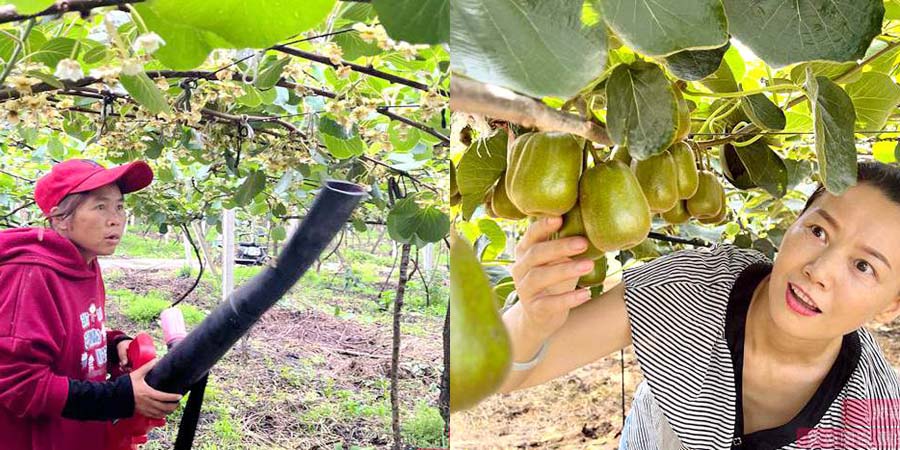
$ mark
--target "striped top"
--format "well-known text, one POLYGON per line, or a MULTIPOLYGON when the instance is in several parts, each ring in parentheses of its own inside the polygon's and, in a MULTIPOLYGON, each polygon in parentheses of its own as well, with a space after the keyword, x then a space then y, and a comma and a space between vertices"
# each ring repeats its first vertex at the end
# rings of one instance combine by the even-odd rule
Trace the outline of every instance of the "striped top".
POLYGON ((630 321, 634 351, 645 380, 637 387, 620 446, 629 450, 658 449, 760 449, 849 448, 872 442, 862 448, 900 448, 900 379, 868 332, 861 328, 846 335, 838 358, 812 399, 796 417, 782 427, 743 435, 739 393, 740 374, 743 357, 743 327, 750 298, 756 286, 771 270, 773 262, 760 252, 723 243, 711 247, 677 251, 623 272, 626 310, 630 321), (874 428, 881 433, 874 438, 870 434, 874 428))

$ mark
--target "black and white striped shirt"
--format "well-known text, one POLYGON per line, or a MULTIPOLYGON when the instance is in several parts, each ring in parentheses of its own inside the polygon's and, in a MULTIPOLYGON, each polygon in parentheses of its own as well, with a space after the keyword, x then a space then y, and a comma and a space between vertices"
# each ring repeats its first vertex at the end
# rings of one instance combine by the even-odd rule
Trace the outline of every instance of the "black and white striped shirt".
POLYGON ((845 335, 839 357, 812 399, 796 417, 782 427, 743 435, 738 381, 743 358, 743 326, 750 297, 757 284, 771 271, 772 261, 760 252, 722 243, 706 248, 677 251, 623 272, 626 308, 631 326, 634 350, 645 380, 637 388, 622 439, 622 446, 630 450, 659 449, 721 449, 900 448, 900 380, 897 373, 885 359, 873 337, 862 328, 845 335))

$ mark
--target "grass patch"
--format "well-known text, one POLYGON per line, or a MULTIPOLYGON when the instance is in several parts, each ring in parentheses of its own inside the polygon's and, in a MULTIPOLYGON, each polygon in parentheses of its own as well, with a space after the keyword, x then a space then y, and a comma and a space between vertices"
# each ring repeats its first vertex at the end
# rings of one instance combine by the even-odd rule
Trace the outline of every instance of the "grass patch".
MULTIPOLYGON (((411 281, 407 286, 407 291, 404 297, 404 305, 415 311, 434 317, 442 317, 446 314, 447 303, 449 296, 449 288, 445 285, 443 276, 435 276, 435 281, 428 284, 428 296, 420 280, 411 281)), ((389 301, 393 302, 393 296, 391 296, 389 301)))
POLYGON ((430 406, 425 402, 419 402, 416 407, 413 415, 401 423, 401 433, 405 442, 415 447, 446 447, 447 443, 444 434, 444 422, 437 407, 430 406))
POLYGON ((369 263, 381 267, 390 267, 394 261, 390 254, 390 248, 388 247, 386 253, 370 253, 369 250, 345 247, 340 250, 346 259, 355 263, 369 263))
POLYGON ((260 273, 264 266, 244 266, 236 265, 234 269, 234 284, 236 288, 241 285, 255 276, 260 273))
MULTIPOLYGON (((265 352, 251 360, 239 357, 222 359, 207 387, 203 420, 195 442, 195 449, 233 450, 312 448, 312 440, 307 438, 320 436, 335 444, 319 444, 323 450, 374 450, 370 440, 351 439, 343 435, 347 428, 335 424, 352 424, 364 430, 366 436, 389 437, 391 430, 389 379, 378 376, 333 375, 329 353, 304 353, 286 360, 281 353, 265 352), (277 430, 289 428, 290 433, 269 436, 258 410, 274 407, 289 420, 276 420, 277 430), (264 379, 241 379, 238 369, 245 365, 262 365, 264 379), (303 441, 292 441, 285 435, 292 435, 303 441)), ((393 244, 387 235, 376 252, 370 252, 376 233, 368 245, 346 246, 353 240, 346 239, 340 253, 351 267, 340 269, 335 255, 323 263, 319 273, 314 266, 276 307, 292 310, 317 310, 361 326, 390 328, 392 307, 398 273, 396 267, 379 301, 376 297, 395 259, 390 253, 393 244)), ((429 280, 430 306, 425 305, 425 293, 419 273, 407 285, 402 332, 404 336, 433 336, 442 323, 449 295, 448 274, 444 264, 429 280)), ((411 447, 441 448, 450 445, 443 435, 443 422, 437 409, 426 400, 436 396, 431 379, 424 384, 404 380, 404 391, 415 391, 414 399, 404 401, 401 411, 404 444, 411 447)), ((177 292, 169 292, 170 287, 182 286, 197 276, 197 269, 186 266, 166 273, 167 281, 178 277, 175 283, 147 285, 159 289, 140 296, 129 290, 110 290, 115 320, 128 318, 132 328, 157 321, 160 310, 169 307, 177 292)), ((221 300, 221 277, 216 277, 207 269, 198 287, 205 299, 194 304, 206 310, 216 307, 221 300)), ((182 412, 181 408, 169 417, 170 424, 152 434, 145 450, 170 450, 182 412)), ((264 266, 235 266, 235 288, 239 287, 262 271, 264 266)), ((203 312, 188 304, 180 306, 188 323, 198 323, 203 317, 203 312)), ((165 349, 157 345, 157 354, 165 354, 165 349)), ((184 251, 178 246, 176 259, 184 251)), ((152 335, 161 334, 156 326, 152 335)), ((284 341, 293 337, 275 337, 284 341)))
POLYGON ((158 239, 151 237, 146 237, 136 233, 127 233, 122 236, 122 239, 116 250, 116 255, 138 258, 152 258, 173 259, 184 258, 184 253, 183 245, 180 242, 163 239, 158 239))
MULTIPOLYGON (((234 289, 238 288, 244 283, 260 273, 264 266, 249 266, 235 265, 234 270, 234 289)), ((222 281, 221 276, 215 276, 212 271, 205 267, 201 281, 206 283, 214 289, 217 298, 221 298, 222 288, 222 281)), ((176 272, 176 276, 180 278, 186 278, 195 279, 197 275, 197 270, 185 264, 176 272)))
POLYGON ((124 276, 124 272, 120 269, 103 269, 103 275, 104 281, 106 285, 113 285, 119 282, 124 276))
MULTIPOLYGON (((171 306, 171 301, 167 299, 165 295, 157 291, 151 291, 144 295, 137 294, 128 290, 114 290, 109 292, 110 296, 116 300, 122 307, 124 315, 131 321, 144 324, 148 324, 152 323, 158 319, 161 312, 171 306)), ((180 304, 176 307, 181 310, 187 325, 192 326, 200 323, 206 315, 191 304, 180 304)))
POLYGON ((215 442, 212 446, 202 446, 201 448, 219 449, 228 448, 244 448, 240 445, 243 438, 243 431, 240 422, 234 418, 232 408, 229 404, 229 400, 216 381, 211 379, 205 392, 203 409, 215 415, 216 418, 211 427, 215 442))
POLYGON ((301 422, 315 424, 324 421, 351 422, 356 418, 372 418, 389 425, 391 413, 390 405, 386 396, 378 400, 373 393, 364 391, 359 392, 346 389, 335 389, 333 380, 329 379, 320 394, 315 400, 315 405, 306 411, 301 418, 301 422))

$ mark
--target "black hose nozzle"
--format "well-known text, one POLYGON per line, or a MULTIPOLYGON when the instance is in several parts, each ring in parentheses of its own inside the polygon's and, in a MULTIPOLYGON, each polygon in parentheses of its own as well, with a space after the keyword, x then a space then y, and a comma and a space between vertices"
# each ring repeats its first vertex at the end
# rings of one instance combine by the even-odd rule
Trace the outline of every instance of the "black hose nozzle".
POLYGON ((146 382, 155 389, 165 392, 184 394, 214 366, 221 358, 259 319, 270 308, 291 288, 312 264, 347 222, 353 210, 366 194, 363 187, 353 183, 338 181, 328 181, 317 196, 309 212, 286 244, 274 266, 266 266, 260 273, 236 290, 177 345, 159 361, 146 377, 146 382))

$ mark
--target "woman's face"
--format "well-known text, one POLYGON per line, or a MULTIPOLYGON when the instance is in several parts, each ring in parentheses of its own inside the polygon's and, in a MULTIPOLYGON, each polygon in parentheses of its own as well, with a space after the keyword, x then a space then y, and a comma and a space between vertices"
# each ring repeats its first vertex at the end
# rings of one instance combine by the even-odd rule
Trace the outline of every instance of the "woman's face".
POLYGON ((123 234, 125 222, 124 199, 119 187, 115 184, 110 184, 90 192, 87 197, 71 216, 58 224, 57 230, 73 242, 88 262, 98 255, 112 255, 123 234))
POLYGON ((878 189, 863 183, 850 188, 841 197, 824 192, 786 232, 777 255, 768 286, 768 313, 778 327, 795 337, 810 339, 828 339, 840 336, 858 328, 874 318, 887 323, 900 313, 900 230, 900 206, 889 199, 878 189), (789 300, 789 284, 804 291, 820 312, 792 308, 796 303, 789 300))

